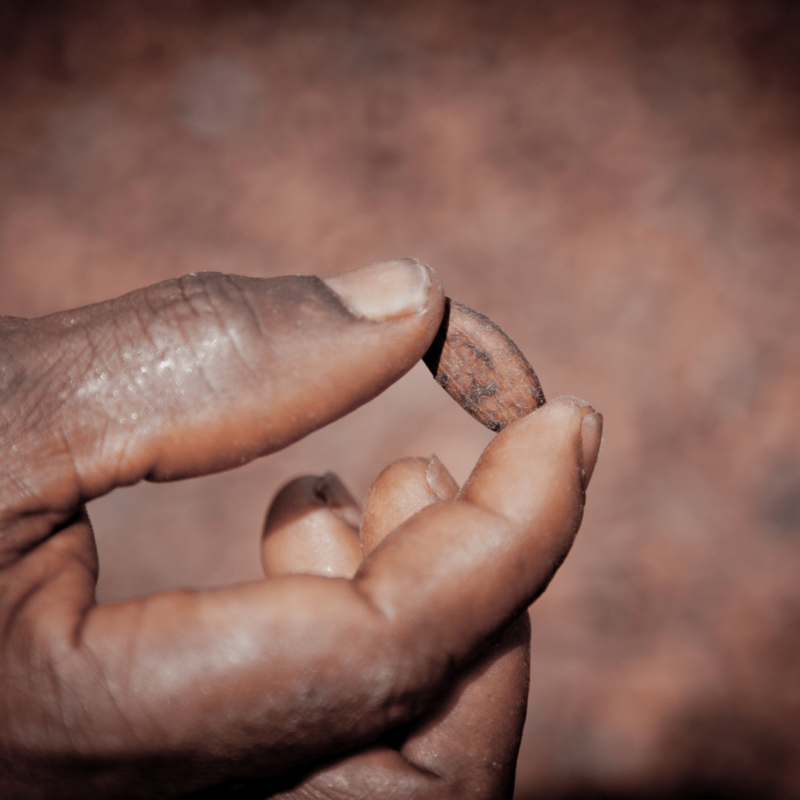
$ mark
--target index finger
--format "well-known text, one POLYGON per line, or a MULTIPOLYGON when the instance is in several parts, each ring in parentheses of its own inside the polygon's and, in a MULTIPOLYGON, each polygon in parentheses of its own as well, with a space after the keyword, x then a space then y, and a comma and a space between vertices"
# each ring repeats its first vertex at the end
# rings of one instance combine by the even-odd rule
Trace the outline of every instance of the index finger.
MULTIPOLYGON (((364 745, 398 724, 413 721, 475 655, 491 633, 513 618, 544 589, 570 545, 581 519, 587 463, 581 429, 592 408, 568 399, 554 401, 499 434, 490 445, 459 500, 446 501, 420 511, 376 547, 352 581, 295 575, 223 590, 167 593, 140 600, 85 609, 77 602, 71 573, 32 552, 33 561, 53 573, 49 583, 23 598, 7 628, 2 661, 12 672, 16 692, 3 694, 4 718, 25 724, 37 753, 19 767, 27 776, 31 759, 57 775, 60 761, 43 765, 39 753, 64 753, 87 765, 108 764, 109 780, 150 774, 155 762, 197 782, 232 773, 276 775, 297 764, 364 745), (498 500, 488 490, 494 483, 508 489, 498 500), (42 668, 30 669, 31 658, 42 668)), ((87 536, 76 523, 52 537, 47 546, 62 540, 64 535, 87 536)))

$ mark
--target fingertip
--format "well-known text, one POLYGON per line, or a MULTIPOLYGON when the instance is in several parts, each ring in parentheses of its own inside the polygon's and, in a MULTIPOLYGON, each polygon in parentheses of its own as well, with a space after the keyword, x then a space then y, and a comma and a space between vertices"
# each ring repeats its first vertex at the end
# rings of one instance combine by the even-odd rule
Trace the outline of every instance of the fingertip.
POLYGON ((266 577, 301 574, 352 578, 361 562, 361 553, 357 530, 350 522, 358 520, 359 511, 349 492, 333 472, 322 476, 304 476, 290 482, 279 491, 271 505, 264 526, 261 544, 261 559, 266 577))
POLYGON ((604 422, 602 414, 596 411, 588 402, 573 396, 560 396, 542 408, 536 410, 543 411, 547 409, 554 425, 563 425, 570 435, 575 436, 576 423, 580 423, 577 432, 581 470, 582 484, 585 491, 592 477, 602 443, 603 429, 604 422))
POLYGON ((393 463, 380 474, 370 489, 364 505, 361 528, 361 546, 365 557, 393 530, 422 509, 439 501, 453 499, 457 493, 458 485, 436 455, 429 458, 406 458, 393 463))
POLYGON ((534 413, 545 414, 551 414, 555 416, 571 417, 576 415, 581 418, 590 413, 595 413, 595 409, 586 401, 580 398, 569 395, 561 395, 539 407, 534 413))
POLYGON ((494 439, 501 439, 512 435, 514 431, 523 431, 527 428, 546 427, 554 431, 558 431, 577 440, 583 419, 590 415, 598 413, 588 402, 574 396, 564 395, 556 398, 542 405, 525 417, 513 423, 497 435, 494 439))
MULTIPOLYGON (((534 512, 538 494, 532 488, 545 482, 552 486, 553 497, 559 496, 561 501, 552 506, 560 512, 572 506, 574 515, 582 506, 584 460, 581 431, 584 418, 596 413, 591 405, 575 397, 563 396, 552 400, 497 434, 483 453, 469 478, 462 488, 459 497, 501 514, 510 520, 526 525, 534 512)), ((587 457, 591 460, 595 440, 592 433, 597 422, 593 420, 588 424, 589 432, 588 443, 590 450, 587 457)))
POLYGON ((314 486, 314 493, 327 507, 330 511, 338 517, 356 533, 359 529, 361 518, 361 511, 357 502, 338 476, 332 472, 327 472, 326 474, 318 478, 314 486))

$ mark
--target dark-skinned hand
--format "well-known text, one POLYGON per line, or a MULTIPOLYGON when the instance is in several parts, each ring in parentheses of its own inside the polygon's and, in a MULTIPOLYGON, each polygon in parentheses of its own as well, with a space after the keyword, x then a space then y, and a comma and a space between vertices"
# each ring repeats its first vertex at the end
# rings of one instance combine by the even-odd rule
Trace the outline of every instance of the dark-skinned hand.
POLYGON ((510 795, 525 709, 528 675, 527 606, 542 592, 568 551, 580 524, 586 487, 598 453, 603 421, 585 402, 557 399, 495 436, 461 490, 437 460, 408 459, 384 470, 367 497, 363 514, 335 476, 297 479, 281 490, 267 517, 262 544, 265 581, 215 591, 175 591, 121 603, 96 605, 97 555, 85 503, 114 489, 144 480, 175 480, 224 470, 280 449, 367 402, 409 370, 428 349, 441 320, 445 296, 434 272, 411 259, 319 279, 307 275, 264 280, 202 273, 153 286, 111 301, 34 320, 0 317, 0 790, 2 798, 60 798, 218 796, 224 789, 241 797, 324 798, 496 798, 510 795))

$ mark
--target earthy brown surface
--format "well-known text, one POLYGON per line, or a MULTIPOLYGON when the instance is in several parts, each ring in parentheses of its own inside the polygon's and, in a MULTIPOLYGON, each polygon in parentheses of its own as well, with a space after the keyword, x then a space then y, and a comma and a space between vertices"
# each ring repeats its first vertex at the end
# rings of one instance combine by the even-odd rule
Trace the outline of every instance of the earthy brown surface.
POLYGON ((535 372, 515 343, 494 323, 484 315, 448 298, 443 322, 432 345, 423 359, 438 384, 465 410, 483 425, 496 432, 531 412, 544 402, 544 396, 535 372))
MULTIPOLYGON (((532 613, 533 651, 530 707, 519 768, 518 795, 524 797, 795 797, 800 791, 800 477, 798 287, 800 251, 800 136, 797 5, 789 2, 419 3, 134 3, 10 3, 0 10, 0 313, 28 316, 100 300, 155 281, 206 268, 250 275, 333 272, 382 259, 412 254, 436 267, 448 293, 494 318, 528 355, 551 395, 583 396, 605 415, 606 438, 581 535, 563 569, 532 613)), ((114 494, 90 506, 101 552, 101 598, 114 599, 170 586, 207 586, 259 577, 258 535, 268 500, 289 476, 334 469, 360 498, 380 470, 396 457, 437 455, 461 481, 491 435, 458 411, 420 366, 375 403, 290 449, 237 472, 173 485, 140 485, 114 494)))

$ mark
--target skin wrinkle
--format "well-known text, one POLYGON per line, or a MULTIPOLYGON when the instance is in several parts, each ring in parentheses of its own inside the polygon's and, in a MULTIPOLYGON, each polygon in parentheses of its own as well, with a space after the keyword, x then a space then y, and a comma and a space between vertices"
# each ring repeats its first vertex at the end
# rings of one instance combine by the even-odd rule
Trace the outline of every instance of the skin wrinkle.
POLYGON ((80 359, 80 353, 76 353, 71 361, 66 360, 66 355, 73 350, 69 337, 47 337, 53 339, 53 348, 61 348, 48 357, 43 370, 38 374, 35 386, 41 391, 42 395, 52 395, 57 397, 64 391, 63 386, 69 382, 69 373, 80 359), (61 381, 57 380, 61 376, 61 381))
MULTIPOLYGON (((96 451, 101 454, 108 452, 107 443, 112 436, 111 429, 114 422, 106 416, 100 426, 100 428, 93 431, 95 439, 98 443, 96 451)), ((81 502, 88 502, 89 499, 94 499, 86 496, 81 498, 81 502)), ((117 471, 114 479, 121 480, 121 477, 117 471)), ((128 481, 121 482, 117 485, 127 485, 128 481)), ((118 468, 120 462, 117 465, 118 468)))
MULTIPOLYGON (((211 291, 208 294, 214 314, 218 318, 224 338, 232 347, 240 363, 249 374, 255 383, 259 382, 261 377, 258 373, 252 366, 243 351, 240 337, 236 334, 235 330, 230 321, 231 314, 220 314, 218 310, 219 304, 214 301, 211 291)), ((256 323, 256 328, 258 332, 258 336, 263 339, 268 339, 263 334, 260 324, 256 323)), ((227 298, 221 303, 230 309, 232 306, 231 302, 227 298)), ((250 308, 248 303, 244 305, 254 318, 256 317, 255 311, 250 308)))
POLYGON ((17 599, 9 606, 6 601, 6 597, 2 597, 2 604, 3 614, 8 616, 3 621, 1 634, 5 648, 9 647, 8 643, 11 637, 11 632, 17 624, 30 598, 40 591, 46 581, 43 577, 23 592, 21 596, 17 599))
POLYGON ((31 483, 27 483, 20 496, 0 506, 0 515, 6 520, 0 541, 5 541, 10 549, 16 550, 14 561, 19 560, 41 542, 45 541, 74 515, 76 506, 80 505, 80 498, 74 492, 63 498, 59 507, 41 509, 51 505, 42 490, 31 483), (25 528, 29 532, 27 536, 23 533, 15 533, 15 528, 22 532, 25 528), (14 538, 26 540, 15 545, 14 538))
POLYGON ((73 475, 73 484, 79 497, 87 496, 86 485, 82 477, 78 461, 75 455, 70 437, 65 431, 61 422, 53 424, 54 430, 54 434, 58 436, 63 444, 63 455, 71 466, 73 475))
MULTIPOLYGON (((87 384, 93 367, 100 356, 100 351, 92 335, 91 327, 86 324, 82 318, 76 318, 76 325, 70 325, 70 331, 72 335, 77 335, 78 332, 82 332, 85 338, 88 351, 88 355, 86 365, 78 379, 78 383, 83 382, 87 384)), ((72 391, 72 398, 74 398, 78 390, 77 389, 72 391)), ((75 365, 77 366, 79 360, 76 358, 75 365)))
POLYGON ((400 633, 396 632, 397 622, 395 621, 386 636, 396 655, 391 658, 392 669, 391 690, 385 704, 387 725, 403 724, 416 717, 429 701, 434 686, 447 681, 447 677, 455 674, 455 659, 450 653, 425 656, 425 650, 415 636, 407 634, 405 627, 401 628, 400 633))
MULTIPOLYGON (((236 338, 234 334, 233 329, 229 329, 228 341, 236 341, 236 338)), ((240 354, 241 360, 243 365, 249 369, 250 369, 248 361, 243 354, 240 354)), ((222 316, 223 320, 227 315, 227 318, 231 316, 230 312, 226 315, 216 315, 218 316, 222 316)), ((183 339, 186 340, 188 335, 184 331, 183 335, 183 339)), ((211 297, 213 298, 213 293, 211 293, 211 297)), ((180 324, 180 320, 176 321, 180 324)), ((173 347, 175 346, 173 342, 173 347)))
POLYGON ((84 690, 77 693, 70 692, 70 696, 75 698, 69 705, 76 710, 68 715, 63 709, 63 704, 59 705, 60 714, 63 724, 64 732, 72 745, 72 750, 77 753, 84 759, 96 758, 99 754, 94 743, 106 741, 109 718, 109 706, 115 710, 114 718, 122 724, 127 733, 139 746, 141 742, 135 730, 126 717, 100 661, 94 659, 91 649, 82 644, 80 649, 74 649, 61 659, 68 659, 70 669, 54 669, 58 686, 75 685, 75 674, 80 676, 79 686, 84 690), (76 725, 72 718, 79 711, 83 722, 76 725), (72 730, 85 734, 79 738, 72 738, 72 730), (99 722, 105 723, 101 728, 99 722))
MULTIPOLYGON (((16 493, 12 490, 4 488, 0 494, 3 498, 16 496, 20 498, 30 497, 34 492, 28 481, 22 476, 14 475, 10 475, 4 470, 0 478, 3 484, 13 486, 17 488, 16 493)), ((0 543, 10 535, 7 528, 9 518, 13 520, 18 515, 19 510, 14 508, 13 501, 11 504, 5 503, 0 503, 0 543)))
MULTIPOLYGON (((506 532, 504 536, 498 535, 496 541, 503 542, 503 550, 506 546, 506 542, 514 538, 515 531, 518 537, 520 530, 514 524, 505 518, 485 508, 463 500, 449 500, 435 507, 440 510, 456 509, 461 513, 479 513, 484 521, 481 549, 486 550, 486 544, 491 541, 491 535, 486 532, 498 529, 506 532)), ((368 593, 370 585, 370 565, 374 558, 388 547, 392 547, 393 539, 387 538, 376 547, 370 558, 366 559, 363 566, 357 574, 354 583, 361 581, 366 583, 368 593)), ((394 623, 398 622, 398 615, 392 607, 392 598, 385 595, 387 589, 378 584, 378 592, 382 589, 384 594, 373 597, 372 601, 380 608, 386 617, 394 623)), ((388 591, 395 595, 402 606, 403 600, 402 594, 397 594, 396 589, 392 591, 391 583, 388 591)), ((416 520, 431 510, 430 506, 417 515, 416 520)), ((452 555, 460 555, 460 551, 454 551, 452 555)), ((397 533, 403 529, 401 525, 397 533)), ((418 521, 412 524, 419 525, 418 521)))
POLYGON ((187 595, 185 596, 189 599, 191 599, 191 595, 187 595))
MULTIPOLYGON (((61 687, 67 684, 60 678, 64 670, 58 666, 74 661, 76 651, 67 641, 62 648, 55 648, 60 637, 47 633, 43 636, 39 625, 28 620, 32 613, 29 608, 42 595, 51 594, 54 582, 53 575, 41 580, 40 591, 25 598, 25 607, 21 608, 17 619, 21 623, 27 623, 32 634, 22 638, 37 655, 34 663, 39 664, 41 673, 47 675, 50 682, 51 691, 48 696, 56 707, 55 711, 49 711, 42 722, 48 731, 47 738, 57 749, 59 737, 65 738, 70 745, 63 750, 70 753, 78 739, 72 735, 71 727, 67 722, 68 715, 65 710, 69 705, 64 701, 65 692, 61 687)), ((77 673, 83 675, 83 669, 77 673)))
MULTIPOLYGON (((66 402, 62 408, 69 402, 76 405, 79 412, 85 406, 87 390, 96 380, 93 376, 99 373, 109 373, 109 385, 103 393, 103 401, 100 405, 106 419, 99 424, 96 411, 92 416, 91 425, 101 446, 95 449, 107 454, 112 438, 111 431, 118 426, 117 420, 124 411, 125 401, 120 378, 124 380, 124 385, 130 385, 132 378, 126 371, 124 360, 111 357, 102 357, 101 353, 109 350, 108 344, 101 345, 91 333, 91 329, 87 327, 87 338, 90 348, 90 355, 82 379, 82 383, 72 390, 70 400, 66 402), (108 401, 108 395, 115 385, 121 387, 117 390, 122 396, 117 400, 108 401), (109 402, 114 404, 113 414, 109 408, 109 402)), ((84 460, 76 455, 73 443, 73 434, 66 430, 63 421, 57 423, 62 434, 66 447, 67 455, 75 466, 79 496, 88 500, 93 491, 87 488, 86 480, 81 475, 80 462, 84 460)), ((122 473, 121 466, 125 460, 129 437, 114 433, 111 448, 115 453, 116 466, 113 471, 113 481, 118 482, 122 473)), ((112 314, 110 318, 109 334, 114 339, 111 350, 119 355, 123 348, 121 335, 126 333, 119 325, 117 316, 112 314)), ((78 436, 83 437, 85 429, 85 424, 81 424, 78 436)), ((59 410, 59 417, 64 418, 63 410, 59 410)))
POLYGON ((134 446, 135 432, 132 431, 126 435, 115 434, 114 440, 121 443, 116 448, 117 453, 116 458, 116 465, 113 471, 113 483, 116 485, 123 485, 125 480, 125 476, 134 471, 130 467, 126 469, 125 465, 130 462, 135 462, 135 457, 131 452, 134 446))
MULTIPOLYGON (((404 722, 415 715, 420 704, 425 702, 431 689, 424 686, 431 680, 422 680, 422 687, 411 679, 412 671, 404 664, 414 659, 415 643, 413 638, 409 641, 396 633, 396 623, 388 620, 388 625, 383 623, 373 624, 374 633, 371 638, 368 653, 382 652, 381 660, 373 659, 374 665, 370 671, 377 673, 381 699, 376 703, 376 707, 382 709, 385 724, 394 725, 404 722), (382 662, 385 666, 375 669, 382 662)), ((364 594, 357 588, 357 581, 348 584, 348 591, 357 595, 369 609, 369 613, 387 619, 372 601, 364 599, 364 594)))
MULTIPOLYGON (((133 315, 136 322, 138 322, 138 328, 141 335, 151 347, 153 352, 157 352, 158 348, 147 323, 138 304, 131 299, 129 306, 130 310, 133 315)), ((151 318, 154 314, 154 310, 148 300, 148 292, 143 292, 139 296, 143 304, 149 308, 151 318)), ((129 337, 130 343, 133 345, 134 339, 129 337)), ((140 349, 141 342, 138 349, 140 349)))
MULTIPOLYGON (((180 345, 176 344, 174 335, 170 335, 166 341, 159 341, 154 331, 165 330, 166 326, 160 324, 159 311, 150 301, 150 292, 144 292, 139 295, 128 295, 126 309, 130 309, 139 323, 142 331, 151 347, 151 352, 147 353, 140 347, 131 347, 135 362, 138 358, 139 367, 145 366, 143 362, 151 362, 156 358, 162 357, 167 351, 172 350, 179 346, 189 346, 188 338, 183 330, 180 320, 175 319, 174 324, 178 326, 180 345), (149 319, 145 319, 137 302, 140 297, 144 305, 148 307, 151 313, 149 319)), ((147 380, 148 384, 153 380, 150 372, 153 368, 152 363, 149 364, 147 380)), ((135 377, 140 378, 143 372, 135 377)), ((132 344, 135 339, 131 339, 132 344)))
MULTIPOLYGON (((84 631, 94 607, 94 603, 87 603, 83 609, 82 609, 74 623, 71 637, 73 646, 77 651, 84 652, 84 631)), ((91 565, 85 564, 86 571, 90 573, 94 573, 94 579, 96 582, 96 571, 91 565)))
POLYGON ((27 387, 21 387, 19 403, 23 406, 10 421, 9 425, 17 440, 21 442, 29 435, 29 430, 40 425, 46 414, 45 404, 41 400, 41 394, 44 388, 41 381, 36 381, 33 387, 28 387, 28 391, 23 390, 27 387))
MULTIPOLYGON (((20 451, 28 450, 27 459, 18 467, 23 469, 32 476, 43 473, 52 476, 53 472, 58 471, 63 457, 67 455, 66 464, 70 461, 64 442, 60 438, 60 431, 55 421, 50 418, 50 414, 44 413, 42 419, 42 425, 43 431, 41 435, 34 435, 28 432, 24 437, 20 437, 20 451)), ((30 483, 30 490, 27 494, 28 499, 43 500, 48 488, 47 484, 37 486, 35 477, 30 483)), ((69 498, 59 505, 61 509, 72 505, 73 499, 80 496, 75 489, 74 485, 70 484, 69 498)), ((33 507, 20 509, 16 511, 35 511, 33 507)), ((74 466, 71 471, 75 474, 74 466)))
MULTIPOLYGON (((224 331, 224 320, 215 310, 207 287, 201 282, 197 281, 191 276, 184 276, 178 279, 178 285, 183 303, 177 306, 181 310, 186 309, 191 319, 190 324, 197 322, 203 323, 209 316, 215 317, 224 331), (195 306, 204 298, 207 302, 207 307, 199 310, 195 306)), ((198 348, 187 333, 185 321, 179 316, 175 316, 175 323, 182 339, 181 348, 186 347, 193 356, 192 363, 197 364, 198 348)))
MULTIPOLYGON (((371 624, 372 634, 369 638, 369 652, 373 654, 372 663, 366 668, 377 688, 377 697, 371 702, 384 713, 384 724, 393 724, 398 719, 404 720, 414 713, 413 709, 416 705, 413 690, 410 697, 403 681, 397 677, 402 674, 408 674, 408 670, 403 667, 410 651, 396 636, 393 626, 372 602, 366 601, 368 612, 372 617, 371 624), (374 653, 381 653, 380 658, 375 658, 374 653)), ((355 582, 351 581, 348 585, 348 591, 357 593, 360 600, 364 597, 355 587, 355 582)))
POLYGON ((127 318, 127 307, 123 309, 122 313, 116 313, 116 308, 120 303, 114 302, 111 306, 111 313, 107 315, 108 324, 103 329, 98 340, 97 334, 93 332, 93 326, 87 326, 88 335, 92 348, 92 362, 100 361, 100 365, 94 362, 95 372, 98 368, 102 371, 108 370, 110 378, 119 380, 120 373, 124 373, 124 365, 119 357, 123 351, 123 339, 128 337, 121 325, 122 318, 127 318))
MULTIPOLYGON (((98 670, 102 675, 110 697, 119 714, 119 718, 123 721, 134 740, 139 750, 147 750, 143 745, 147 740, 145 731, 142 736, 138 733, 136 724, 129 718, 125 711, 130 705, 130 701, 122 702, 116 698, 118 693, 122 696, 130 696, 136 693, 131 689, 132 675, 121 672, 120 675, 128 680, 120 685, 119 680, 115 681, 116 689, 112 688, 112 681, 107 677, 103 660, 97 657, 90 641, 86 641, 83 645, 82 653, 88 653, 96 662, 98 670)), ((136 657, 139 641, 139 637, 134 633, 130 636, 127 657, 127 661, 132 664, 139 663, 136 657)), ((163 735, 167 733, 158 722, 157 714, 150 714, 146 708, 143 710, 149 724, 163 735)), ((146 606, 136 620, 138 630, 141 631, 144 627, 144 616, 147 611, 146 606)))
POLYGON ((196 357, 196 352, 190 340, 183 317, 187 308, 189 312, 188 316, 197 318, 206 316, 198 314, 192 307, 191 301, 185 290, 185 285, 179 278, 177 285, 183 303, 173 303, 169 310, 171 321, 170 327, 177 335, 177 341, 171 341, 168 347, 164 351, 164 357, 169 356, 170 361, 178 360, 178 352, 186 347, 196 357))
POLYGON ((73 726, 68 723, 66 709, 69 704, 64 697, 65 692, 62 690, 63 682, 59 678, 57 669, 53 666, 50 671, 52 684, 52 695, 56 708, 55 712, 51 714, 56 726, 57 735, 63 736, 66 741, 65 752, 76 751, 80 752, 78 733, 78 729, 73 730, 73 726))
MULTIPOLYGON (((134 293, 130 301, 132 306, 136 306, 136 298, 140 297, 149 310, 151 319, 155 320, 159 320, 159 316, 163 306, 162 289, 169 282, 163 282, 154 286, 143 288, 138 294, 134 293), (154 302, 153 298, 157 298, 159 302, 154 302)), ((149 324, 144 324, 144 328, 150 337, 150 328, 149 324)), ((155 340, 151 338, 155 350, 160 350, 155 340)))
MULTIPOLYGON (((187 334, 183 323, 179 318, 174 322, 178 326, 182 339, 181 347, 185 347, 190 350, 194 358, 193 361, 192 374, 196 374, 203 382, 215 403, 219 400, 219 393, 213 382, 208 375, 202 360, 198 356, 200 343, 195 344, 193 337, 187 334)), ((204 295, 209 298, 208 309, 199 311, 195 308, 196 294, 186 296, 187 306, 197 320, 202 321, 208 318, 209 314, 213 315, 220 330, 224 331, 225 324, 224 319, 218 312, 208 292, 204 295)), ((158 348, 158 352, 166 352, 167 348, 158 348)), ((222 334, 216 334, 222 338, 222 334)), ((169 346, 174 348, 173 343, 169 346)), ((135 308, 135 303, 131 306, 135 308)))
MULTIPOLYGON (((208 299, 212 314, 218 320, 222 336, 231 346, 241 366, 248 372, 255 382, 259 381, 260 377, 245 355, 241 344, 240 337, 236 335, 231 319, 237 317, 233 313, 220 313, 219 309, 220 305, 227 308, 229 312, 233 309, 233 305, 227 297, 219 303, 215 301, 212 291, 208 290, 203 283, 205 295, 208 299)), ((198 319, 205 319, 208 312, 198 315, 198 319)), ((257 323, 256 328, 261 336, 261 330, 257 323)), ((255 317, 255 312, 250 311, 255 317)))
MULTIPOLYGON (((115 342, 110 354, 110 361, 112 358, 116 366, 112 376, 120 383, 120 391, 122 392, 122 384, 127 386, 136 385, 138 376, 127 367, 127 362, 133 362, 132 366, 136 364, 136 358, 141 352, 141 347, 134 344, 134 339, 131 335, 129 328, 131 323, 130 316, 133 315, 133 322, 139 323, 139 328, 142 334, 149 339, 147 332, 142 327, 138 311, 133 303, 128 303, 124 310, 125 327, 121 323, 123 315, 111 314, 111 320, 112 330, 115 336, 115 342)), ((124 406, 124 399, 119 405, 124 406)))
POLYGON ((157 354, 165 351, 175 346, 173 333, 170 320, 176 320, 170 309, 180 299, 169 296, 170 287, 178 285, 178 294, 182 294, 177 281, 173 279, 139 291, 131 293, 124 298, 132 308, 137 308, 137 302, 140 298, 147 307, 150 313, 150 320, 143 320, 143 329, 153 346, 153 353, 157 354), (160 341, 156 336, 156 332, 165 334, 164 341, 160 341))
MULTIPOLYGON (((360 581, 355 578, 347 584, 349 589, 367 609, 370 614, 380 618, 377 626, 383 633, 378 639, 378 643, 390 643, 390 654, 383 659, 390 667, 378 668, 379 682, 386 683, 395 689, 385 689, 386 698, 379 704, 384 713, 385 724, 390 725, 397 724, 398 719, 402 720, 414 715, 416 706, 421 702, 414 700, 415 691, 404 688, 410 681, 410 669, 401 667, 411 651, 405 641, 396 642, 398 638, 393 632, 396 619, 388 616, 372 595, 366 591, 360 581), (396 677, 401 673, 407 677, 403 680, 396 677), (407 698, 411 691, 411 700, 407 698), (386 675, 391 676, 387 682, 386 675), (410 705, 411 711, 407 710, 410 705)), ((376 643, 371 645, 370 652, 376 652, 376 643)))
POLYGON ((23 512, 22 519, 15 511, 12 516, 13 522, 10 524, 6 523, 0 530, 0 541, 3 545, 8 555, 4 563, 0 564, 0 570, 8 570, 32 550, 47 535, 54 525, 58 525, 59 515, 52 514, 47 518, 40 514, 32 514, 23 512), (37 536, 38 531, 43 532, 37 536))
MULTIPOLYGON (((108 697, 118 713, 118 717, 124 724, 126 730, 133 740, 139 752, 148 752, 147 743, 153 741, 152 731, 147 731, 147 726, 158 732, 164 740, 168 739, 168 729, 158 723, 158 709, 151 712, 145 705, 138 708, 138 714, 146 718, 147 723, 143 730, 139 731, 141 724, 131 719, 126 711, 131 705, 131 698, 136 696, 137 690, 132 687, 135 682, 135 672, 127 673, 123 670, 115 670, 115 679, 111 679, 107 674, 108 668, 105 658, 100 657, 96 652, 90 638, 82 637, 80 653, 81 657, 88 658, 95 664, 97 673, 101 675, 108 697), (120 678, 127 679, 120 682, 120 678)), ((135 630, 142 631, 147 627, 145 617, 148 610, 145 605, 139 605, 140 613, 136 615, 135 620, 125 619, 129 628, 136 627, 126 641, 128 646, 124 654, 118 652, 116 661, 121 659, 130 664, 142 663, 137 657, 141 632, 138 636, 135 630)), ((82 626, 85 630, 89 622, 89 617, 98 611, 96 606, 88 611, 82 626)), ((102 751, 92 755, 102 756, 102 751)), ((113 755, 113 750, 106 755, 113 755)), ((100 719, 105 715, 99 714, 100 719)))
MULTIPOLYGON (((233 287, 236 291, 240 304, 248 312, 254 323, 257 331, 258 337, 262 340, 268 340, 269 337, 263 327, 260 316, 252 306, 244 289, 240 287, 233 276, 224 276, 225 281, 223 285, 227 287, 233 287)), ((215 305, 214 302, 213 293, 209 293, 212 307, 215 305)))
MULTIPOLYGON (((41 338, 35 334, 32 336, 28 336, 25 340, 26 349, 30 349, 35 355, 38 360, 39 364, 47 364, 49 360, 48 356, 41 348, 41 338)), ((34 331, 38 328, 27 319, 23 328, 34 331)), ((23 374, 27 375, 28 370, 24 361, 21 365, 23 369, 23 374)), ((18 336, 17 342, 20 340, 18 336)), ((38 385, 34 382, 34 386, 38 385)))

